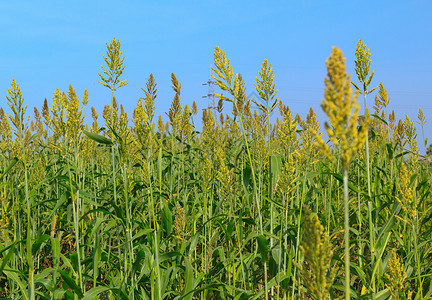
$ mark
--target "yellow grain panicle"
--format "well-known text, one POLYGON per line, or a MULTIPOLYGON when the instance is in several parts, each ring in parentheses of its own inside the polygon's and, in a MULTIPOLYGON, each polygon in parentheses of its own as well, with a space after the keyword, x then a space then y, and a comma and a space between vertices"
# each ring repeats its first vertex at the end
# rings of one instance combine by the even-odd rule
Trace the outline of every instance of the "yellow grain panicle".
POLYGON ((400 179, 400 183, 398 183, 398 187, 400 196, 396 198, 402 208, 410 217, 415 218, 417 215, 417 210, 418 200, 416 200, 415 189, 411 184, 410 175, 405 163, 401 163, 399 174, 400 179))
POLYGON ((120 76, 122 75, 125 68, 123 64, 124 58, 122 55, 123 51, 120 50, 121 45, 120 41, 114 38, 109 45, 107 42, 107 56, 102 55, 108 67, 101 66, 103 70, 103 75, 100 73, 97 74, 100 76, 101 81, 97 82, 113 91, 116 91, 116 89, 129 84, 124 80, 120 80, 120 76))
POLYGON ((420 151, 418 146, 417 139, 416 126, 415 128, 414 123, 406 114, 406 116, 403 123, 407 140, 408 146, 409 144, 410 150, 409 157, 411 165, 416 170, 419 166, 419 159, 420 151))
POLYGON ((332 247, 328 234, 324 230, 316 214, 312 213, 310 209, 305 206, 304 215, 304 222, 303 226, 304 230, 303 239, 300 249, 304 256, 305 260, 301 265, 294 261, 294 265, 299 269, 302 283, 309 291, 312 296, 313 294, 314 299, 330 299, 330 295, 329 292, 336 273, 336 268, 331 266, 331 264, 333 253, 331 249, 332 247))
POLYGON ((91 110, 91 115, 93 120, 92 127, 92 132, 94 133, 98 133, 99 131, 98 119, 98 115, 95 108, 92 105, 91 110))
MULTIPOLYGON (((328 75, 325 79, 325 94, 321 106, 323 110, 328 116, 330 124, 325 123, 325 128, 329 138, 332 142, 334 146, 339 147, 341 156, 342 167, 347 170, 350 163, 356 153, 363 145, 365 141, 367 132, 367 124, 363 123, 360 130, 358 127, 360 106, 357 100, 358 93, 352 94, 352 90, 350 86, 350 77, 346 72, 345 59, 341 51, 337 48, 333 46, 332 53, 326 62, 328 75)), ((329 159, 334 160, 335 156, 331 154, 330 148, 321 138, 317 136, 317 140, 320 145, 323 152, 329 159)))
POLYGON ((423 125, 427 124, 426 123, 426 119, 424 114, 422 110, 421 109, 420 107, 419 109, 418 116, 419 122, 418 120, 418 124, 423 125))
POLYGON ((406 287, 405 282, 407 278, 404 268, 396 251, 393 249, 389 260, 387 265, 387 269, 385 275, 386 280, 387 279, 388 283, 386 283, 386 287, 389 289, 393 299, 411 299, 411 292, 406 295, 406 287))
POLYGON ((195 115, 197 114, 198 110, 198 109, 197 105, 195 101, 193 101, 192 108, 192 115, 196 116, 195 115))

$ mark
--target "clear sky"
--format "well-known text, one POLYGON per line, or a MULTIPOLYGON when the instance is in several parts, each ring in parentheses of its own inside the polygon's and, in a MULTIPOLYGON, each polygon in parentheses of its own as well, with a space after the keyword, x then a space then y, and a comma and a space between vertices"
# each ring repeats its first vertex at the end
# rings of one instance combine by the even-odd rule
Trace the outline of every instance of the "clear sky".
MULTIPOLYGON (((50 99, 55 88, 66 91, 71 83, 80 97, 87 87, 90 97, 87 115, 93 105, 101 115, 103 107, 109 101, 110 91, 97 82, 107 44, 115 37, 121 41, 126 67, 123 78, 128 80, 129 85, 118 90, 116 94, 118 101, 131 113, 151 72, 158 83, 157 114, 164 114, 169 108, 173 95, 170 85, 170 73, 174 72, 182 85, 182 103, 191 105, 194 99, 202 109, 208 104, 201 96, 208 93, 202 83, 207 81, 215 45, 225 50, 236 72, 242 73, 246 81, 248 94, 253 93, 253 85, 262 61, 267 58, 274 68, 279 98, 303 118, 312 106, 322 123, 326 118, 319 107, 323 96, 323 79, 326 75, 325 62, 334 44, 341 48, 347 60, 348 71, 355 81, 354 64, 356 42, 361 38, 371 48, 372 66, 375 70, 373 86, 383 82, 391 97, 390 108, 395 110, 397 118, 404 118, 405 114, 416 120, 419 106, 423 109, 427 119, 425 134, 432 142, 432 1, 195 1, 4 1, 0 2, 0 93, 4 95, 0 106, 7 108, 5 97, 13 76, 19 84, 31 115, 35 106, 41 108, 44 98, 50 99)), ((369 107, 373 106, 374 94, 369 97, 369 107)))

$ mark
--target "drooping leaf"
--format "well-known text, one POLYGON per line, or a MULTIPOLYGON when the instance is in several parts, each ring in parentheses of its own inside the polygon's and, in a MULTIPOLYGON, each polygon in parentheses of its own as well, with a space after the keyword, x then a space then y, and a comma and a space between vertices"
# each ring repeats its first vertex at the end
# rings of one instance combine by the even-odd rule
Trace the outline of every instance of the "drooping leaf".
POLYGON ((83 131, 86 136, 95 141, 101 144, 110 145, 114 144, 113 143, 111 140, 103 136, 90 132, 86 131, 83 131))

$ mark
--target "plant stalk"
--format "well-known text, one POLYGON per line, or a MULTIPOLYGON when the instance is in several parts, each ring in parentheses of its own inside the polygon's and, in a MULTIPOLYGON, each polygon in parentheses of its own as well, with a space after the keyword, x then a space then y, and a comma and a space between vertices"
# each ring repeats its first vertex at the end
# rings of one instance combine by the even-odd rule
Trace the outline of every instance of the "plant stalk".
POLYGON ((345 264, 345 299, 350 300, 350 271, 349 236, 349 207, 348 184, 348 169, 344 167, 343 172, 343 180, 344 202, 344 231, 345 253, 345 258, 344 256, 345 264))

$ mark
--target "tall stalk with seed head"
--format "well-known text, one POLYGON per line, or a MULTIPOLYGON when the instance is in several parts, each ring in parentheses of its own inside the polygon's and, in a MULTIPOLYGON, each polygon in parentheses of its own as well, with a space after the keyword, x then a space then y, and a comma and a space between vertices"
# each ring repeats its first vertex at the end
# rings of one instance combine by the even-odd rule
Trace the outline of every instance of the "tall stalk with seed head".
POLYGON ((27 105, 24 106, 24 99, 19 86, 13 77, 11 86, 8 90, 8 95, 6 98, 9 106, 14 115, 8 114, 9 119, 13 125, 13 129, 17 138, 16 141, 20 144, 18 145, 19 151, 19 157, 22 161, 24 165, 24 170, 25 198, 27 206, 27 225, 26 248, 26 257, 29 269, 28 280, 29 289, 28 290, 28 299, 32 300, 35 299, 34 270, 34 264, 32 252, 32 240, 33 234, 32 229, 34 226, 33 220, 31 218, 31 204, 29 195, 28 184, 27 154, 28 148, 25 141, 26 140, 25 136, 28 130, 29 117, 25 117, 27 105))
MULTIPOLYGON (((374 91, 378 87, 375 87, 368 91, 368 86, 369 86, 373 77, 375 69, 374 71, 373 69, 369 77, 371 62, 371 55, 367 47, 362 40, 359 40, 357 44, 356 50, 355 71, 358 78, 362 86, 362 89, 357 85, 353 82, 352 83, 355 88, 358 92, 364 96, 365 116, 367 118, 369 118, 369 112, 367 106, 366 96, 374 91)), ((371 197, 370 174, 370 160, 369 151, 368 132, 366 132, 366 145, 365 143, 366 151, 367 179, 368 189, 368 194, 369 198, 371 197)))
MULTIPOLYGON (((268 64, 268 60, 266 58, 261 66, 261 70, 259 72, 260 78, 257 77, 255 87, 263 103, 259 103, 258 101, 251 99, 259 108, 265 117, 265 122, 267 122, 268 144, 268 154, 271 159, 271 128, 270 115, 278 105, 280 99, 274 97, 278 91, 275 87, 274 78, 275 76, 271 64, 268 64)), ((273 229, 273 201, 271 204, 271 232, 273 229)), ((272 198, 272 193, 274 182, 269 185, 269 197, 272 198)), ((271 239, 271 247, 272 245, 273 239, 271 239)), ((269 174, 270 179, 272 174, 269 174)), ((271 172, 270 168, 268 172, 271 172)))
POLYGON ((425 151, 426 151, 427 145, 427 137, 425 140, 424 131, 424 126, 426 123, 426 119, 422 110, 419 107, 418 118, 420 120, 416 122, 421 126, 422 132, 422 134, 424 146, 425 151))
MULTIPOLYGON (((255 87, 263 103, 259 103, 258 101, 251 99, 259 108, 265 117, 265 122, 267 123, 268 143, 268 150, 270 156, 271 154, 271 128, 270 115, 278 105, 279 101, 278 97, 275 100, 276 93, 279 91, 275 87, 274 79, 275 75, 270 63, 269 65, 267 59, 265 59, 261 66, 261 70, 259 72, 260 78, 257 77, 255 87)), ((270 184, 270 192, 269 197, 271 194, 272 186, 270 184)))
MULTIPOLYGON (((360 105, 357 101, 358 93, 353 94, 350 84, 350 76, 346 72, 345 59, 340 49, 333 47, 332 52, 326 63, 328 77, 324 79, 325 83, 325 93, 321 106, 323 110, 327 115, 329 119, 330 125, 326 122, 325 127, 329 139, 335 147, 339 147, 340 159, 343 172, 344 210, 344 231, 345 253, 344 257, 345 263, 345 299, 350 299, 350 268, 349 245, 349 209, 348 186, 348 172, 350 164, 356 153, 364 144, 367 134, 367 124, 362 124, 359 130, 358 126, 360 105)), ((317 140, 326 156, 333 161, 336 159, 329 146, 325 143, 321 137, 317 136, 317 140)))
MULTIPOLYGON (((97 82, 111 90, 111 111, 113 108, 115 103, 114 96, 114 91, 121 87, 128 85, 127 80, 120 80, 120 76, 122 75, 125 68, 123 64, 124 58, 122 55, 123 51, 120 50, 121 45, 120 41, 114 38, 109 45, 107 42, 107 56, 102 55, 108 67, 101 66, 104 74, 98 73, 98 74, 101 79, 102 80, 97 82)), ((113 153, 113 171, 114 189, 116 189, 115 182, 115 170, 114 159, 115 147, 116 146, 112 147, 113 153)), ((114 118, 117 114, 111 113, 111 124, 114 124, 114 118)))
MULTIPOLYGON (((217 85, 222 91, 226 91, 231 95, 232 99, 221 94, 216 93, 216 96, 220 99, 233 103, 233 113, 235 117, 239 116, 239 119, 248 157, 250 163, 254 193, 259 222, 260 232, 262 236, 264 235, 263 224, 263 220, 261 212, 260 195, 257 191, 257 181, 254 167, 250 149, 244 126, 243 117, 244 107, 248 105, 245 83, 240 72, 234 75, 233 68, 230 62, 230 59, 226 57, 226 53, 218 47, 215 47, 214 56, 214 61, 215 67, 212 69, 216 75, 212 75, 217 85)), ((264 260, 264 275, 265 295, 265 299, 268 299, 267 266, 267 262, 264 260)))
MULTIPOLYGON (((365 116, 368 121, 370 117, 366 99, 368 94, 372 93, 378 87, 375 87, 369 90, 368 89, 374 74, 374 69, 369 76, 371 62, 371 55, 367 47, 362 40, 359 40, 357 44, 356 50, 355 71, 358 79, 362 86, 362 89, 352 81, 352 84, 358 92, 364 96, 364 102, 365 116)), ((375 249, 374 224, 372 218, 371 186, 370 167, 370 157, 369 148, 368 129, 366 132, 365 148, 366 150, 366 167, 367 175, 368 201, 368 209, 369 229, 370 235, 371 257, 372 263, 374 262, 374 258, 373 254, 375 249)))
MULTIPOLYGON (((117 116, 118 116, 115 112, 115 106, 117 106, 115 102, 114 93, 118 88, 128 85, 128 81, 119 79, 122 75, 125 68, 123 64, 124 58, 122 55, 123 51, 120 50, 121 45, 120 41, 114 38, 109 45, 107 42, 107 56, 102 55, 108 68, 101 66, 103 70, 103 76, 100 72, 98 74, 101 80, 97 82, 111 90, 111 105, 108 109, 111 113, 111 123, 112 127, 111 130, 114 131, 114 124, 118 123, 117 116)), ((116 183, 116 174, 115 155, 117 151, 118 145, 126 141, 119 141, 112 146, 112 173, 114 189, 114 202, 117 203, 117 197, 116 192, 117 188, 116 183)), ((127 224, 127 236, 130 241, 130 223, 128 219, 127 224)), ((129 208, 128 203, 126 203, 126 207, 129 208)))
MULTIPOLYGON (((106 69, 103 65, 101 65, 104 74, 98 73, 101 80, 97 82, 110 89, 111 91, 111 108, 115 107, 114 106, 114 92, 119 88, 128 85, 127 80, 120 80, 120 76, 122 75, 125 68, 123 64, 124 58, 122 55, 123 51, 120 50, 121 45, 120 41, 114 38, 109 45, 107 42, 107 56, 102 55, 106 63, 107 67, 106 69)), ((114 124, 114 114, 112 114, 112 124, 114 124)))

